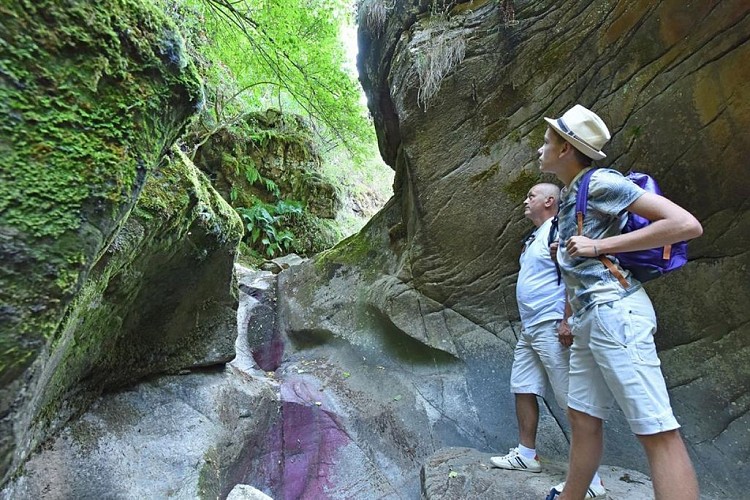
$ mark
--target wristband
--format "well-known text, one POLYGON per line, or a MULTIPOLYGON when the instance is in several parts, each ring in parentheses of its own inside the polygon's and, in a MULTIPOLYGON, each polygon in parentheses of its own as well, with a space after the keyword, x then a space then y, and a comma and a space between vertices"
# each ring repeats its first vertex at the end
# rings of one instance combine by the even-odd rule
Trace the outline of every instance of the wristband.
POLYGON ((593 245, 594 249, 595 257, 598 257, 599 255, 599 253, 597 249, 596 245, 593 245))

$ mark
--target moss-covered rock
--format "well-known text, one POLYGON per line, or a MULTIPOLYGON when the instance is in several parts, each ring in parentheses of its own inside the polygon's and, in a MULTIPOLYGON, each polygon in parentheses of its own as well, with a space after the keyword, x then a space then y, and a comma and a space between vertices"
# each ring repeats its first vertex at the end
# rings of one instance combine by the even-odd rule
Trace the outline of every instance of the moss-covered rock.
POLYGON ((331 221, 343 207, 340 190, 321 174, 321 160, 311 139, 311 130, 301 117, 282 113, 270 109, 265 112, 250 112, 237 122, 215 131, 197 150, 194 158, 195 164, 208 174, 217 190, 235 207, 251 207, 259 200, 270 204, 279 199, 299 201, 303 206, 303 213, 299 216, 286 218, 282 223, 294 234, 296 242, 293 249, 298 253, 309 255, 331 247, 339 239, 339 232, 331 221))
MULTIPOLYGON (((0 431, 0 478, 39 440, 27 431, 37 419, 36 411, 46 407, 46 417, 56 414, 60 403, 52 394, 64 394, 78 379, 94 375, 98 366, 97 355, 105 351, 100 337, 83 335, 78 323, 91 320, 80 308, 100 293, 100 282, 86 280, 131 210, 147 179, 201 102, 200 82, 175 27, 149 2, 126 0, 95 2, 19 1, 0 5, 0 106, 5 119, 0 121, 0 149, 4 161, 0 176, 0 313, 0 431), (60 375, 55 368, 74 359, 81 361, 60 375)), ((137 221, 127 227, 139 234, 137 221)), ((107 326, 117 328, 116 321, 106 321, 107 326)), ((98 336, 114 332, 97 331, 98 336)))
POLYGON ((40 428, 63 421, 104 389, 118 387, 155 372, 176 372, 187 367, 211 365, 226 362, 234 357, 236 299, 231 288, 234 251, 242 235, 241 222, 236 214, 212 188, 209 180, 175 147, 158 172, 148 179, 135 209, 89 276, 81 291, 73 302, 52 350, 57 360, 46 364, 45 386, 39 387, 30 416, 41 413, 41 419, 31 419, 31 425, 40 428))
MULTIPOLYGON (((658 345, 673 407, 689 447, 704 491, 720 491, 722 497, 742 496, 750 485, 748 473, 747 416, 750 412, 749 326, 747 269, 748 187, 746 167, 750 144, 741 133, 750 123, 749 64, 750 5, 730 2, 650 2, 573 0, 564 2, 453 2, 455 10, 441 11, 433 0, 417 0, 386 7, 383 1, 362 1, 360 7, 358 67, 384 160, 396 170, 394 204, 401 205, 401 225, 387 226, 390 235, 404 234, 396 272, 379 281, 400 280, 405 286, 379 287, 388 318, 415 338, 425 338, 420 316, 433 335, 444 330, 461 346, 482 346, 467 340, 488 331, 513 346, 518 314, 514 296, 521 237, 532 225, 524 219, 520 204, 532 183, 555 179, 539 173, 538 154, 546 127, 543 117, 559 116, 575 102, 590 107, 602 117, 613 133, 599 166, 651 172, 667 196, 692 212, 703 224, 704 236, 690 243, 691 263, 678 273, 646 285, 659 316, 658 345), (465 335, 448 322, 433 321, 438 315, 427 298, 476 324, 475 331, 465 335), (418 70, 428 58, 442 79, 438 91, 425 104, 425 82, 418 70), (465 41, 465 58, 459 62, 446 50, 440 55, 432 42, 437 38, 465 41), (403 290, 408 286, 426 299, 419 302, 403 290), (437 16, 445 29, 441 34, 429 18, 437 16), (408 324, 404 310, 416 317, 408 324)), ((479 411, 489 416, 481 435, 501 435, 495 426, 504 412, 503 399, 491 392, 509 378, 510 362, 467 362, 479 411)), ((605 462, 644 469, 642 450, 619 413, 607 422, 605 462)), ((304 285, 302 299, 317 298, 316 311, 353 308, 304 285)), ((361 303, 361 283, 353 281, 335 291, 361 303)), ((320 325, 337 332, 328 315, 317 321, 301 320, 297 323, 313 331, 320 325)), ((358 246, 340 247, 342 262, 360 259, 358 246)), ((325 283, 333 266, 320 259, 318 280, 325 283)), ((372 266, 358 262, 338 270, 353 275, 372 266)), ((394 244, 372 248, 377 255, 389 254, 394 244)), ((499 441, 489 446, 498 450, 515 443, 499 441)))

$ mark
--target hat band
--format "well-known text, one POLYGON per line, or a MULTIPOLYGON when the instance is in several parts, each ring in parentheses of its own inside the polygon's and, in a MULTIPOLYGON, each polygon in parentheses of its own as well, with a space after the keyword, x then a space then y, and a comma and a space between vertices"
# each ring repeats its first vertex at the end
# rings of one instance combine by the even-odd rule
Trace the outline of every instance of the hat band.
POLYGON ((556 120, 560 128, 564 133, 573 138, 579 141, 594 151, 598 151, 598 148, 594 147, 589 143, 576 134, 575 132, 568 128, 562 118, 556 120))

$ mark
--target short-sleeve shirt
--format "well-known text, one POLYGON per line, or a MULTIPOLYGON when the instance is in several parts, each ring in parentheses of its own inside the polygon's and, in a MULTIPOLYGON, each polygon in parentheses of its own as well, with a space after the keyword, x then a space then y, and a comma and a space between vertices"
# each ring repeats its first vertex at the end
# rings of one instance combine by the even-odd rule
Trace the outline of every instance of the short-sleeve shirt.
POLYGON ((525 242, 524 250, 520 257, 520 268, 516 290, 516 295, 522 326, 528 328, 545 321, 562 319, 564 314, 565 288, 563 283, 558 284, 558 277, 555 264, 550 255, 548 243, 548 238, 552 219, 550 218, 540 225, 525 242))
MULTIPOLYGON (((593 305, 617 300, 632 293, 641 287, 640 283, 625 270, 620 267, 616 258, 612 255, 605 256, 618 266, 630 285, 626 290, 617 279, 598 258, 584 257, 570 257, 564 245, 570 237, 577 235, 576 200, 581 178, 586 168, 561 193, 559 220, 559 232, 560 244, 558 252, 558 260, 563 278, 567 287, 568 299, 574 313, 583 310, 593 305)), ((621 234, 627 219, 626 208, 639 198, 645 191, 615 170, 599 168, 590 179, 586 213, 583 224, 583 236, 593 239, 601 239, 621 234)))

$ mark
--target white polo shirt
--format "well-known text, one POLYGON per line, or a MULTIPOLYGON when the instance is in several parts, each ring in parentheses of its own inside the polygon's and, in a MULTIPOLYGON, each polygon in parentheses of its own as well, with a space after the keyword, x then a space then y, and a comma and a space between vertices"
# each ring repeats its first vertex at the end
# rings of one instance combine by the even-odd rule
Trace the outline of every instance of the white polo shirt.
POLYGON ((562 319, 564 315, 565 295, 565 288, 562 282, 558 285, 558 277, 555 264, 551 258, 548 246, 548 239, 552 217, 539 226, 525 244, 525 248, 520 257, 520 269, 516 289, 517 302, 523 328, 528 328, 545 321, 562 319))

